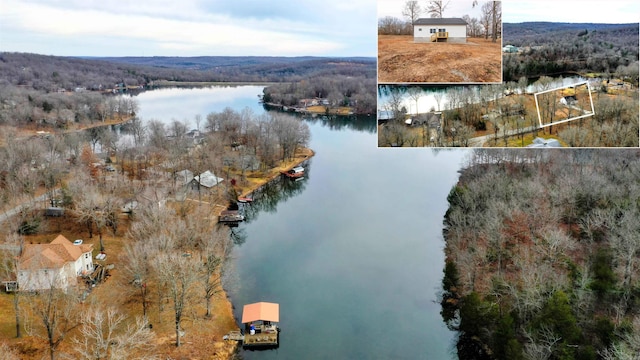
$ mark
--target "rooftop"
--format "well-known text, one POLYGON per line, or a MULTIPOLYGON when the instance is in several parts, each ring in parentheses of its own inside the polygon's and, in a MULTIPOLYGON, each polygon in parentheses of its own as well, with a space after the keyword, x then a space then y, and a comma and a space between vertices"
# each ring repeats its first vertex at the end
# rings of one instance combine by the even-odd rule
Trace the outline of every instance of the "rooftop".
POLYGON ((47 269, 60 268, 66 263, 76 261, 84 253, 92 251, 92 244, 73 245, 67 238, 62 235, 58 235, 50 244, 29 244, 25 245, 20 261, 20 268, 25 269, 47 269))
POLYGON ((279 304, 275 303, 263 302, 257 302, 259 303, 248 304, 244 306, 243 310, 242 319, 242 323, 248 323, 256 321, 264 321, 279 322, 279 304))
POLYGON ((420 18, 413 24, 416 25, 467 25, 466 21, 460 18, 420 18))

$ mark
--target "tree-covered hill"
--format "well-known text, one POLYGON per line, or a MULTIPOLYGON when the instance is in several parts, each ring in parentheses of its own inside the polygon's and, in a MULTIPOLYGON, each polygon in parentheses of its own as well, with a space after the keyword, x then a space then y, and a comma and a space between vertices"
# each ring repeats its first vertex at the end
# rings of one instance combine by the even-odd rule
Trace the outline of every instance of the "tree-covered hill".
POLYGON ((102 88, 113 88, 116 84, 123 83, 127 85, 144 85, 156 80, 163 80, 193 82, 292 82, 316 76, 338 76, 367 77, 376 78, 376 58, 361 58, 271 57, 156 57, 88 58, 49 56, 24 53, 6 53, 0 53, 0 78, 13 85, 26 86, 37 90, 54 91, 61 89, 71 90, 78 87, 96 90, 102 88))
POLYGON ((450 207, 445 217, 446 263, 442 297, 442 315, 449 327, 459 331, 458 355, 462 359, 631 359, 640 353, 640 194, 640 151, 633 149, 610 151, 593 149, 569 151, 523 151, 511 150, 476 150, 448 197, 450 207))
POLYGON ((638 24, 609 24, 528 22, 524 23, 503 23, 504 43, 522 48, 518 54, 505 54, 503 64, 505 81, 516 81, 520 76, 534 77, 569 72, 614 74, 619 77, 625 77, 637 86, 638 81, 639 29, 638 24))
POLYGON ((610 35, 617 37, 610 40, 633 40, 633 35, 635 31, 637 43, 638 24, 610 24, 588 23, 569 23, 547 22, 524 22, 522 23, 503 23, 504 43, 519 46, 526 46, 545 41, 545 34, 550 34, 559 35, 565 34, 582 37, 590 33, 598 33, 603 36, 610 35))

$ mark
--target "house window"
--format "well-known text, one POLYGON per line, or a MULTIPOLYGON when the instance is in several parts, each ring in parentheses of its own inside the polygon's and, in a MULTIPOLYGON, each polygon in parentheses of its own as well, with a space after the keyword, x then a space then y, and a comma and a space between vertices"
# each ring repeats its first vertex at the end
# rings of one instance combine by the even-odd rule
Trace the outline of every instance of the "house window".
POLYGON ((442 28, 443 29, 438 29, 438 32, 446 32, 446 29, 442 28))
POLYGON ((89 258, 89 254, 87 254, 89 253, 85 254, 85 258, 88 259, 89 258))
POLYGON ((418 31, 422 31, 422 28, 419 28, 418 31))
POLYGON ((433 33, 431 34, 436 33, 436 29, 430 29, 430 33, 433 33))

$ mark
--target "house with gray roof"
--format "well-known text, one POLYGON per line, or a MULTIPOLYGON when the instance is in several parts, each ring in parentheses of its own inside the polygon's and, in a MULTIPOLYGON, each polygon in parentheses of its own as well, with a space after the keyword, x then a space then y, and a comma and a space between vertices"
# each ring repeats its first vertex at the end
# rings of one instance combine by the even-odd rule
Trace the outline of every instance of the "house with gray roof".
POLYGON ((198 188, 198 185, 205 188, 210 189, 222 182, 225 179, 215 176, 211 171, 207 170, 201 174, 195 176, 191 182, 193 188, 196 189, 198 188))
POLYGON ((527 146, 527 147, 534 148, 555 148, 562 147, 562 146, 558 140, 554 139, 546 139, 538 137, 534 139, 532 144, 527 146))
POLYGON ((466 30, 467 22, 460 18, 420 18, 413 25, 414 42, 451 42, 466 43, 466 30))

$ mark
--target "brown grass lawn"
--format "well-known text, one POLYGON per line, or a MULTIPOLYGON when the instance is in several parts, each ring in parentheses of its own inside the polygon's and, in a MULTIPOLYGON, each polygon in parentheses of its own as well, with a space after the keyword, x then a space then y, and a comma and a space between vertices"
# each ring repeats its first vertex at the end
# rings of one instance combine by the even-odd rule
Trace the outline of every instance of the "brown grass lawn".
MULTIPOLYGON (((232 312, 232 305, 224 293, 212 300, 213 316, 209 319, 205 318, 204 298, 200 297, 190 311, 183 316, 182 327, 187 334, 182 338, 183 346, 176 348, 172 304, 168 299, 159 304, 157 297, 152 296, 148 315, 156 337, 156 353, 172 359, 231 359, 238 343, 222 341, 222 335, 238 328, 232 312)), ((124 263, 124 247, 128 240, 126 236, 130 223, 129 219, 124 214, 117 232, 114 236, 110 231, 105 231, 103 238, 107 256, 103 264, 114 264, 115 268, 105 282, 96 286, 83 304, 79 305, 79 309, 93 303, 115 306, 133 322, 136 316, 142 316, 142 306, 137 294, 125 283, 120 269, 124 263)), ((47 356, 46 340, 29 336, 23 332, 23 338, 15 339, 15 323, 12 299, 13 295, 7 294, 2 290, 0 294, 0 344, 5 343, 19 351, 21 359, 40 359, 47 356)), ((25 237, 26 243, 48 243, 60 233, 70 240, 83 239, 85 244, 93 244, 95 257, 99 250, 99 239, 95 232, 93 238, 89 238, 86 228, 79 225, 71 216, 58 218, 44 218, 40 234, 25 237)), ((236 190, 239 196, 246 196, 270 180, 314 155, 311 149, 300 149, 294 158, 267 172, 248 173, 246 181, 239 181, 236 190)), ((224 197, 211 198, 214 203, 191 201, 186 211, 193 211, 203 206, 210 207, 212 214, 225 208, 224 197)), ((71 334, 60 347, 61 352, 68 350, 69 340, 75 334, 71 334)), ((21 299, 24 309, 27 297, 21 299)), ((179 206, 169 202, 168 206, 179 206)))
POLYGON ((462 82, 493 83, 502 81, 502 68, 501 41, 494 42, 480 38, 468 38, 466 44, 444 43, 414 43, 412 35, 378 35, 378 80, 385 83, 412 82, 444 83, 455 82, 462 82))
MULTIPOLYGON (((156 353, 174 358, 195 359, 228 359, 234 351, 235 342, 222 342, 222 336, 231 330, 238 329, 233 316, 230 301, 223 295, 212 300, 213 318, 204 319, 204 301, 197 304, 184 318, 182 327, 186 332, 181 348, 175 348, 175 339, 172 304, 167 300, 162 304, 165 310, 161 311, 157 300, 152 298, 149 319, 156 337, 156 353)), ((105 282, 95 287, 85 303, 78 306, 79 310, 93 303, 114 306, 128 317, 128 321, 133 322, 136 316, 142 316, 142 306, 135 294, 122 280, 122 274, 119 268, 123 263, 124 244, 127 240, 124 235, 128 229, 129 223, 124 216, 121 225, 115 237, 109 231, 103 237, 107 255, 104 264, 114 264, 115 268, 105 282)), ((20 359, 41 359, 48 354, 45 340, 30 336, 23 331, 23 339, 16 339, 13 305, 13 295, 0 292, 0 343, 6 343, 20 352, 20 359)), ((71 240, 83 239, 84 243, 93 244, 94 256, 98 253, 99 243, 97 234, 90 239, 84 227, 80 226, 69 217, 63 218, 46 218, 43 230, 40 234, 24 238, 27 243, 48 243, 60 233, 71 240)), ((72 333, 63 343, 60 348, 61 353, 69 350, 70 340, 76 334, 72 333)), ((26 309, 27 297, 21 297, 22 308, 26 309)))

